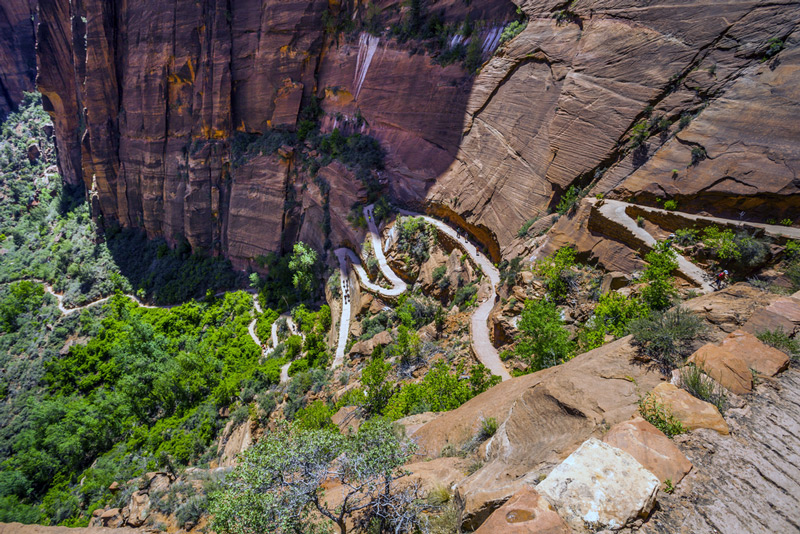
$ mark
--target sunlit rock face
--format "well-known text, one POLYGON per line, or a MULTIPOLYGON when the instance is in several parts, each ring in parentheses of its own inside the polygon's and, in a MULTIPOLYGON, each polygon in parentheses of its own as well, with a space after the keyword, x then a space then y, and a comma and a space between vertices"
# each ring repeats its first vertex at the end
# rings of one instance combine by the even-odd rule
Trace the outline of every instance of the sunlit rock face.
MULTIPOLYGON (((227 255, 242 267, 262 253, 281 250, 298 238, 314 239, 316 245, 345 243, 358 237, 345 220, 350 205, 366 193, 352 172, 343 166, 324 171, 336 201, 314 180, 296 151, 286 150, 255 162, 234 163, 232 142, 237 132, 262 134, 274 128, 297 128, 303 108, 319 98, 322 132, 364 133, 377 139, 387 154, 380 178, 388 193, 408 204, 422 204, 470 230, 495 256, 519 254, 528 245, 516 234, 524 222, 548 211, 572 185, 595 187, 592 191, 650 201, 666 193, 688 208, 730 213, 747 209, 759 214, 795 212, 797 156, 797 38, 798 5, 776 6, 755 0, 733 3, 594 0, 571 3, 516 0, 528 23, 523 32, 499 45, 501 29, 518 16, 511 0, 494 0, 470 6, 459 0, 427 1, 427 13, 454 25, 470 14, 485 62, 475 76, 459 61, 442 66, 418 41, 399 42, 386 30, 409 14, 407 6, 388 0, 374 3, 382 10, 381 36, 356 31, 334 32, 327 23, 342 9, 355 21, 367 16, 363 2, 244 0, 240 2, 119 2, 40 0, 38 10, 38 81, 56 126, 61 172, 69 183, 84 183, 93 193, 104 220, 139 228, 173 242, 186 238, 193 247, 227 255), (628 140, 635 123, 652 120, 651 135, 634 150, 628 140), (693 160, 692 150, 703 147, 706 157, 693 160)), ((25 0, 13 0, 14 9, 24 13, 25 0)), ((452 34, 448 46, 462 38, 452 34)))

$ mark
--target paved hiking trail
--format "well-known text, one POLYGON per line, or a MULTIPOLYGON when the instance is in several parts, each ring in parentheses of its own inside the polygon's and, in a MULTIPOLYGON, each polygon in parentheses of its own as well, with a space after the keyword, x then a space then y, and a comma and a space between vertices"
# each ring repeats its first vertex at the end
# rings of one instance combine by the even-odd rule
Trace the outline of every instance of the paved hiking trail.
MULTIPOLYGON (((657 240, 651 234, 637 224, 637 222, 626 213, 627 203, 604 199, 602 203, 591 198, 589 202, 593 204, 601 215, 607 219, 621 225, 650 248, 655 247, 657 240)), ((679 270, 691 281, 701 288, 702 293, 709 293, 715 291, 706 272, 702 269, 688 260, 682 255, 676 254, 679 270)))
MULTIPOLYGON (((477 250, 475 246, 446 223, 425 215, 404 210, 399 210, 400 215, 420 217, 453 239, 472 259, 489 279, 491 287, 491 296, 483 301, 473 313, 471 319, 470 330, 473 351, 478 360, 494 374, 506 380, 511 377, 490 340, 488 322, 488 317, 497 298, 496 289, 500 279, 499 273, 489 259, 477 250)), ((347 259, 352 264, 361 285, 370 291, 388 297, 396 297, 407 291, 407 284, 391 269, 385 256, 379 231, 374 220, 374 205, 368 205, 363 211, 368 224, 373 249, 382 273, 391 284, 392 288, 385 288, 371 282, 358 257, 353 251, 347 248, 339 248, 335 252, 339 261, 343 295, 347 294, 344 281, 348 280, 347 259)), ((333 367, 342 366, 349 329, 351 307, 350 298, 343 299, 343 308, 336 354, 333 367)))

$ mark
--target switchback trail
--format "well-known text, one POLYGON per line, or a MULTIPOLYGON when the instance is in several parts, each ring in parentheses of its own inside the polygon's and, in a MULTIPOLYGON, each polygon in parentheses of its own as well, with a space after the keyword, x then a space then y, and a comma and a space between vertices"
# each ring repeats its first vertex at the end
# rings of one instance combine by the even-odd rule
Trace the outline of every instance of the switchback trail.
MULTIPOLYGON (((470 329, 473 351, 478 360, 494 374, 500 376, 504 380, 511 378, 489 337, 488 317, 497 298, 496 289, 500 279, 499 272, 487 257, 480 253, 475 246, 446 223, 425 215, 404 210, 399 210, 400 215, 420 217, 453 239, 472 259, 489 279, 491 287, 491 295, 481 303, 472 315, 470 329)), ((349 259, 357 274, 361 285, 370 291, 388 297, 396 297, 407 291, 407 286, 389 266, 384 253, 379 231, 374 220, 374 205, 368 205, 363 211, 368 224, 373 249, 383 274, 392 284, 392 288, 383 288, 370 281, 356 253, 347 248, 340 248, 335 251, 339 261, 343 295, 343 309, 336 355, 333 368, 340 366, 343 362, 349 327, 351 309, 349 297, 344 302, 345 288, 344 281, 348 278, 347 261, 349 259)))

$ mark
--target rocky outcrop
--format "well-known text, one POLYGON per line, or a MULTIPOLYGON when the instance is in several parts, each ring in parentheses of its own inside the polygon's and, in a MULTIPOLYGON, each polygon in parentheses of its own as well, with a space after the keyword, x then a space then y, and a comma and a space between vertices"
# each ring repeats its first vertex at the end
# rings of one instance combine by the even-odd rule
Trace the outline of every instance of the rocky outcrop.
POLYGON ((528 487, 524 487, 513 496, 487 519, 474 534, 570 534, 572 531, 544 498, 535 489, 528 487))
POLYGON ((745 362, 748 367, 760 374, 771 377, 787 369, 790 359, 786 354, 761 342, 758 338, 742 330, 738 330, 730 334, 721 344, 721 347, 734 354, 745 362))
POLYGON ((694 364, 712 378, 734 394, 742 395, 752 391, 752 377, 750 369, 742 359, 721 347, 710 344, 706 344, 688 358, 687 363, 694 364))
POLYGON ((800 404, 800 376, 796 370, 790 369, 775 380, 758 386, 754 395, 749 396, 747 408, 727 410, 726 415, 732 435, 726 436, 707 430, 699 430, 675 440, 696 467, 685 478, 674 494, 659 494, 659 508, 640 531, 649 534, 708 534, 722 532, 794 532, 798 530, 797 519, 800 515, 800 404))
POLYGON ((498 507, 526 484, 532 484, 576 449, 583 441, 593 436, 599 437, 608 426, 627 420, 636 413, 639 396, 654 388, 662 379, 661 374, 635 361, 636 351, 630 344, 630 338, 624 338, 579 356, 560 366, 506 381, 469 401, 460 407, 422 426, 411 436, 419 442, 421 452, 426 456, 437 457, 446 445, 460 447, 476 435, 482 418, 494 417, 500 424, 498 430, 482 449, 487 465, 458 484, 458 491, 465 503, 464 528, 476 528, 498 507))
POLYGON ((537 492, 546 497, 556 508, 562 518, 577 532, 595 532, 603 529, 618 530, 640 518, 646 518, 654 506, 657 492, 660 484, 659 479, 643 467, 633 456, 622 450, 592 438, 588 440, 550 473, 537 487, 537 492))
POLYGON ((704 428, 714 430, 723 435, 729 435, 729 427, 715 406, 694 397, 684 390, 679 388, 672 384, 664 382, 658 385, 652 392, 654 398, 662 406, 678 421, 688 430, 692 430, 704 428))
MULTIPOLYGON (((566 188, 600 179, 594 192, 609 192, 624 182, 626 195, 644 190, 662 195, 662 187, 682 199, 706 188, 734 198, 762 198, 757 203, 772 204, 795 188, 796 148, 793 144, 797 105, 775 115, 775 122, 793 124, 784 129, 786 141, 771 145, 769 132, 779 125, 765 121, 742 135, 754 140, 754 146, 737 144, 738 132, 764 113, 766 107, 780 108, 779 100, 797 102, 796 84, 788 75, 797 63, 793 53, 781 52, 777 64, 759 63, 774 39, 788 39, 786 47, 796 49, 797 7, 777 9, 756 0, 731 4, 697 2, 690 4, 640 3, 635 7, 600 1, 566 5, 555 2, 520 2, 529 19, 528 27, 482 69, 467 107, 464 136, 455 162, 433 189, 431 197, 469 215, 468 220, 492 228, 502 246, 509 247, 524 222, 554 206, 566 188), (626 141, 632 125, 649 117, 666 119, 664 134, 657 133, 634 151, 626 141), (767 146, 776 151, 772 161, 764 161, 774 178, 763 184, 751 173, 743 186, 727 173, 726 162, 736 160, 737 175, 759 165, 767 146), (725 130, 710 147, 708 161, 702 172, 708 179, 693 180, 703 164, 688 169, 692 147, 725 130), (681 114, 698 112, 708 105, 693 125, 675 136, 681 114), (680 149, 681 158, 659 158, 659 146, 665 152, 680 149), (679 168, 679 180, 672 179, 672 168, 679 168), (642 165, 653 156, 652 165, 642 165)), ((791 210, 790 204, 781 202, 781 209, 791 210)))
POLYGON ((692 468, 692 464, 669 438, 655 427, 640 417, 620 423, 611 428, 603 438, 603 442, 625 451, 635 458, 643 467, 652 473, 662 482, 669 481, 676 486, 692 468))

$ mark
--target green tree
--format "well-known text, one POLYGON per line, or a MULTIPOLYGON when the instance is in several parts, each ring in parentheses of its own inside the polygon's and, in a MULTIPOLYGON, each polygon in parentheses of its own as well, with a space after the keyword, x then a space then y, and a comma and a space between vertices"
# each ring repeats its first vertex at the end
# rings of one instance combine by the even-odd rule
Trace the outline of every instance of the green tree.
POLYGON ((572 357, 574 350, 574 345, 569 339, 569 333, 564 327, 559 310, 554 303, 542 300, 526 300, 518 326, 519 330, 518 342, 515 352, 517 356, 528 363, 533 371, 539 370, 559 364, 572 357))
POLYGON ((574 248, 570 247, 562 247, 551 257, 544 258, 536 264, 536 273, 544 279, 544 284, 553 299, 559 301, 566 297, 569 291, 571 283, 574 278, 574 274, 571 269, 576 263, 576 253, 574 248))
POLYGON ((292 254, 288 263, 288 267, 292 273, 292 281, 295 288, 306 296, 310 296, 314 288, 316 279, 316 269, 318 257, 316 251, 301 241, 294 245, 292 254))
POLYGON ((341 534, 346 534, 351 524, 377 524, 381 533, 390 526, 401 532, 413 530, 418 520, 413 508, 416 496, 397 488, 394 482, 404 474, 401 467, 415 450, 412 443, 398 438, 390 422, 377 418, 364 423, 355 435, 349 437, 325 430, 306 430, 295 427, 282 427, 270 433, 240 456, 239 464, 227 478, 222 490, 211 496, 212 529, 221 534, 300 533, 321 532, 328 520, 337 526, 341 534), (336 506, 328 504, 324 496, 324 486, 338 484, 342 489, 342 498, 336 506))
POLYGON ((648 264, 643 273, 642 280, 648 283, 642 293, 643 300, 651 309, 661 310, 670 306, 677 292, 672 273, 678 266, 676 254, 668 242, 660 242, 644 257, 648 264))
POLYGON ((361 381, 365 395, 363 401, 362 406, 368 415, 376 415, 382 413, 393 393, 392 386, 387 380, 391 365, 383 360, 382 355, 376 354, 367 365, 362 372, 361 381))

